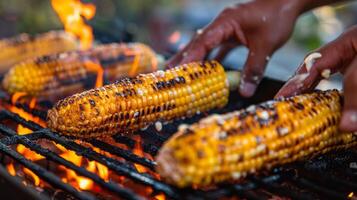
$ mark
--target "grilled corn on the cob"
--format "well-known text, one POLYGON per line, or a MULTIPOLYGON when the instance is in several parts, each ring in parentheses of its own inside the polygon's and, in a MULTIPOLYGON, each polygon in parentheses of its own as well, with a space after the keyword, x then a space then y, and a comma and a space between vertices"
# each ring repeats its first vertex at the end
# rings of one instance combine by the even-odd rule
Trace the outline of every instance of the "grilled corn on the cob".
POLYGON ((124 79, 116 83, 74 95, 58 102, 55 107, 48 111, 48 119, 47 123, 48 127, 60 133, 81 137, 109 136, 118 133, 130 132, 146 126, 157 121, 166 121, 185 116, 191 116, 197 112, 204 111, 217 107, 222 107, 227 103, 229 93, 226 75, 222 66, 218 62, 212 61, 203 63, 193 63, 181 66, 165 71, 159 71, 150 74, 140 75, 135 78, 129 79, 124 79))
POLYGON ((54 100, 82 91, 84 87, 75 87, 80 83, 94 86, 94 78, 93 81, 89 81, 89 74, 96 75, 98 68, 103 66, 107 79, 113 80, 130 75, 133 64, 137 66, 136 72, 145 73, 152 69, 153 62, 156 60, 156 55, 148 46, 138 43, 131 44, 114 44, 102 45, 90 50, 68 52, 40 57, 23 62, 13 67, 5 76, 3 83, 3 88, 11 94, 18 92, 24 93, 30 96, 50 98, 54 100), (96 69, 90 67, 92 62, 98 66, 96 69), (93 84, 86 84, 92 82, 93 84))
POLYGON ((63 31, 52 31, 46 33, 40 34, 33 36, 26 34, 21 34, 12 38, 9 38, 0 40, 0 47, 1 51, 0 56, 0 73, 4 73, 13 65, 19 62, 23 61, 27 59, 45 55, 67 51, 77 49, 79 44, 75 37, 63 31))
POLYGON ((235 180, 262 169, 269 169, 275 166, 336 149, 347 148, 357 144, 357 136, 352 133, 337 131, 340 118, 342 97, 336 89, 331 91, 318 92, 268 102, 242 110, 222 115, 216 115, 203 119, 197 123, 185 128, 181 128, 174 136, 165 143, 156 158, 158 164, 156 169, 164 180, 179 187, 196 186, 205 186, 227 181, 235 180))

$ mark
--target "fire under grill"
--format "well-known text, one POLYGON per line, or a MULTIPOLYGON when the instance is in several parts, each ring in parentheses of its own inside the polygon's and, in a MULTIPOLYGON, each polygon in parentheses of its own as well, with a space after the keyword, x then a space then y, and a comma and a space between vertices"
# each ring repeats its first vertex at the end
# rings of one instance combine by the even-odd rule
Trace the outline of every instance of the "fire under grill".
MULTIPOLYGON (((152 126, 145 130, 137 132, 130 136, 116 135, 109 140, 100 138, 81 141, 55 133, 30 120, 25 119, 19 115, 7 109, 0 109, 0 157, 1 161, 0 170, 0 188, 8 188, 17 191, 13 193, 5 190, 0 191, 8 197, 21 199, 24 194, 26 198, 55 199, 156 199, 263 199, 338 199, 355 198, 354 194, 357 190, 357 152, 351 151, 333 152, 307 161, 284 166, 261 174, 249 177, 241 183, 229 183, 212 188, 202 189, 179 189, 162 181, 154 171, 155 165, 153 158, 164 141, 177 130, 178 126, 183 123, 193 123, 208 114, 203 113, 190 119, 183 119, 164 125, 162 130, 158 131, 152 126), (54 150, 47 147, 48 142, 57 144, 90 161, 94 161, 108 168, 110 174, 108 181, 97 174, 62 157, 54 150), (71 170, 81 176, 91 180, 98 188, 96 193, 91 190, 80 190, 62 179, 53 166, 59 165, 71 170), (6 167, 9 162, 29 170, 47 184, 43 187, 31 187, 29 182, 15 181, 24 177, 10 175, 6 167), (21 154, 14 147, 20 144, 44 157, 42 163, 34 161, 21 154), (19 125, 31 129, 32 133, 21 136, 14 128, 19 125), (134 151, 139 145, 143 152, 139 155, 134 151), (42 142, 44 139, 47 143, 42 142)), ((274 80, 264 79, 254 98, 244 100, 235 93, 231 94, 229 103, 224 109, 211 111, 221 113, 234 110, 271 98, 282 83, 274 80)), ((44 120, 46 112, 40 109, 31 109, 26 105, 18 103, 16 106, 44 120)))

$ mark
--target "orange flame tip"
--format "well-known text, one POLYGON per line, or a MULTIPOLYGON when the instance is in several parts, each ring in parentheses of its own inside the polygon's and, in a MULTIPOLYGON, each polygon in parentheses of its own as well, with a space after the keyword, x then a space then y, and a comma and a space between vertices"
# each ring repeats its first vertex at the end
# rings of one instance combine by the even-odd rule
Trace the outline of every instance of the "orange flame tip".
POLYGON ((104 71, 101 65, 100 64, 93 61, 86 61, 85 63, 85 67, 90 71, 94 71, 97 75, 95 86, 97 88, 103 86, 103 81, 104 71))
POLYGON ((13 164, 11 162, 8 166, 7 164, 7 169, 9 173, 13 176, 17 175, 16 174, 16 171, 13 164))
POLYGON ((33 182, 35 186, 39 186, 40 184, 40 179, 37 175, 27 168, 24 168, 23 170, 25 174, 26 174, 32 178, 34 182, 33 182))
POLYGON ((129 72, 129 76, 131 77, 135 76, 137 72, 139 67, 140 55, 141 54, 137 53, 134 58, 134 60, 131 68, 129 72))
POLYGON ((158 200, 165 200, 166 199, 164 194, 159 194, 154 197, 154 198, 158 200))
POLYGON ((17 92, 13 94, 11 98, 11 102, 12 104, 16 104, 16 103, 21 97, 26 96, 26 93, 22 92, 17 92))
POLYGON ((80 39, 81 47, 83 49, 87 49, 91 47, 93 42, 93 33, 92 28, 85 23, 85 19, 88 20, 92 19, 94 17, 96 10, 95 4, 85 4, 78 0, 51 0, 52 7, 55 10, 64 26, 65 32, 71 33, 75 35, 80 39))

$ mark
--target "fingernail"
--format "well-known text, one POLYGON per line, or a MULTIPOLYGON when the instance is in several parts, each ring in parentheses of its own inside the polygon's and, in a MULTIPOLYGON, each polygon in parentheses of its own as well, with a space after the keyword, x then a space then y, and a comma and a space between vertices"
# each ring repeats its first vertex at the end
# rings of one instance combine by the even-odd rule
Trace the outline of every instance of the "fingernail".
POLYGON ((342 117, 341 121, 340 126, 341 129, 347 131, 357 131, 357 111, 344 111, 342 117))
POLYGON ((252 94, 254 94, 257 87, 257 85, 253 83, 247 82, 242 82, 240 86, 240 91, 241 95, 245 97, 250 97, 254 95, 252 94))

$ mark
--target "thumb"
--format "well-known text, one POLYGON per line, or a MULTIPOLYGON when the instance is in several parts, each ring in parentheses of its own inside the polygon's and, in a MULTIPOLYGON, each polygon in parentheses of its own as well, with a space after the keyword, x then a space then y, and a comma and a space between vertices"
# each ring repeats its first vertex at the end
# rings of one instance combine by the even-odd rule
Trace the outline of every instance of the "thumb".
POLYGON ((357 87, 357 57, 356 57, 349 66, 346 71, 344 79, 344 103, 343 112, 340 125, 340 129, 344 131, 357 131, 357 91, 356 93, 357 87))

